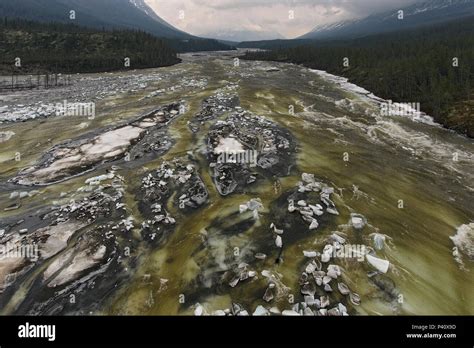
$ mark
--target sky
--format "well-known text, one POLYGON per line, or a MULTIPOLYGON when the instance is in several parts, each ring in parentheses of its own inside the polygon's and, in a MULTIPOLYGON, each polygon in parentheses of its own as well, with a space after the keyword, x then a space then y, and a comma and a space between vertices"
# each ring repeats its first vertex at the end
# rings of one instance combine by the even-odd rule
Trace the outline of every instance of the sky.
POLYGON ((232 32, 246 32, 246 36, 251 35, 258 39, 265 39, 276 38, 277 34, 285 38, 294 38, 312 30, 315 26, 343 20, 363 17, 376 12, 393 9, 398 9, 416 2, 416 0, 145 0, 155 11, 162 18, 174 26, 189 33, 201 36, 210 34, 216 36, 232 32))

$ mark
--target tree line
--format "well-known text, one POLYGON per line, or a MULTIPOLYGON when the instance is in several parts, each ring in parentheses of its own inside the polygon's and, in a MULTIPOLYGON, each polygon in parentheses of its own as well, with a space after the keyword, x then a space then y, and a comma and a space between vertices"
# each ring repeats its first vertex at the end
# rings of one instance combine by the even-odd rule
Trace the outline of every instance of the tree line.
POLYGON ((142 31, 122 30, 100 30, 81 27, 71 24, 49 23, 42 23, 19 19, 2 18, 0 22, 0 74, 16 74, 43 73, 73 73, 98 72, 128 69, 150 68, 173 65, 180 61, 176 52, 167 41, 142 31))

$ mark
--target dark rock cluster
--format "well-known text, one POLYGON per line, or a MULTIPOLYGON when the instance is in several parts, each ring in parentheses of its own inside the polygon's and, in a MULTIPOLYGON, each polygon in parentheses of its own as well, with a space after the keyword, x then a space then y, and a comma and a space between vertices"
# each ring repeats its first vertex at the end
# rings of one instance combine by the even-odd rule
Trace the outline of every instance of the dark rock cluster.
POLYGON ((235 192, 243 192, 247 186, 255 182, 259 177, 270 179, 289 175, 295 162, 296 142, 290 132, 263 117, 256 116, 246 111, 237 111, 223 121, 219 121, 210 129, 207 139, 207 155, 216 187, 220 194, 225 196, 235 192), (250 154, 239 158, 251 159, 255 157, 256 161, 221 161, 220 156, 229 154, 234 155, 241 153, 250 154), (239 148, 227 148, 225 144, 230 142, 239 148))

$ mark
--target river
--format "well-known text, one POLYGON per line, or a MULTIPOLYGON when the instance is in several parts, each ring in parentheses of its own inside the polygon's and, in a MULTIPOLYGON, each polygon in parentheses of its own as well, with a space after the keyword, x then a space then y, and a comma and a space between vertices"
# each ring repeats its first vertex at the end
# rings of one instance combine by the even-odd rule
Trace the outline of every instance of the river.
POLYGON ((35 224, 27 222, 42 208, 67 204, 88 179, 105 173, 113 165, 123 178, 125 203, 135 223, 126 239, 133 245, 131 260, 120 262, 123 279, 96 298, 89 286, 78 288, 93 268, 85 269, 62 287, 48 288, 41 279, 46 267, 73 248, 79 237, 68 239, 67 246, 50 259, 39 261, 21 271, 16 279, 0 296, 1 314, 34 313, 80 313, 86 307, 91 314, 164 315, 185 315, 200 312, 220 314, 237 302, 251 314, 258 305, 286 310, 303 301, 298 281, 309 260, 302 251, 322 251, 330 235, 337 231, 349 244, 373 247, 374 236, 384 236, 384 248, 375 252, 376 258, 391 262, 387 273, 377 275, 367 261, 333 259, 342 271, 340 278, 361 300, 358 306, 341 297, 335 288, 330 301, 345 303, 350 315, 474 315, 473 237, 474 205, 474 141, 434 124, 400 116, 382 116, 378 99, 336 77, 291 64, 234 60, 233 53, 183 54, 183 63, 167 68, 77 76, 75 85, 56 89, 25 91, 0 95, 3 105, 22 111, 38 102, 53 104, 68 98, 96 102, 96 117, 50 117, 0 124, 0 132, 11 136, 0 144, 0 230, 7 225, 4 238, 18 229, 11 221, 25 220, 30 232, 35 230, 35 224), (278 190, 272 180, 262 180, 242 191, 224 197, 216 190, 205 155, 207 132, 216 119, 203 124, 199 131, 191 132, 189 124, 201 109, 203 100, 219 92, 238 95, 242 109, 263 117, 291 133, 297 145, 294 164, 289 175, 280 176, 278 190), (136 163, 119 161, 102 163, 83 173, 37 187, 24 187, 11 181, 22 169, 33 165, 53 146, 137 117, 163 105, 182 101, 187 109, 166 126, 173 143, 168 151, 136 163), (158 244, 143 244, 139 226, 144 221, 136 193, 144 173, 187 153, 192 153, 209 196, 206 204, 179 217, 173 231, 158 244), (302 173, 311 173, 318 180, 334 188, 332 197, 338 212, 314 230, 284 231, 282 250, 274 245, 270 224, 278 219, 271 205, 285 192, 297 186, 302 173), (263 207, 259 221, 249 226, 240 223, 239 206, 253 198, 260 198, 263 207), (219 281, 223 273, 243 261, 256 274, 233 287, 219 281), (39 304, 57 297, 61 291, 85 298, 68 306, 45 310, 39 304), (278 276, 277 287, 285 290, 283 295, 267 303, 262 298, 268 285, 264 270, 278 276), (14 193, 34 190, 40 191, 22 199, 18 209, 3 211, 16 200, 9 197, 14 193), (360 230, 354 228, 350 214, 364 217, 366 225, 360 230), (263 250, 268 255, 264 261, 247 256, 263 250), (452 256, 455 245, 458 256, 452 256))

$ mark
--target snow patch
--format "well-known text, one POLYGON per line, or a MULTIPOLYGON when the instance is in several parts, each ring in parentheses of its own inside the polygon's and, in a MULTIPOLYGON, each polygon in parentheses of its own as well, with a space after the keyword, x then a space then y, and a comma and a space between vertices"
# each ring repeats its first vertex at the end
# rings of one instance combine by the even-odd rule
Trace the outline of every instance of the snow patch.
POLYGON ((227 152, 234 153, 243 152, 244 150, 243 146, 242 145, 239 141, 234 138, 230 137, 226 137, 228 138, 221 138, 218 146, 215 148, 214 153, 218 154, 227 152))

